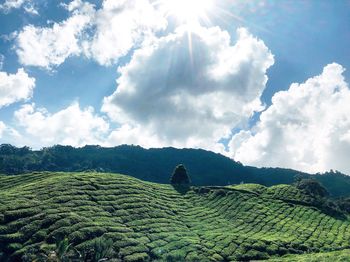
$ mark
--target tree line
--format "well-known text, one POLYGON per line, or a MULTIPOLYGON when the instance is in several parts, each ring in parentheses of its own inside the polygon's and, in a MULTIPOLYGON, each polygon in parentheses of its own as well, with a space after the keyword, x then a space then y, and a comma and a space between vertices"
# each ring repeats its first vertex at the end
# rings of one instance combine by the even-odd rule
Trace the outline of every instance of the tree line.
POLYGON ((276 168, 258 168, 244 165, 222 155, 199 149, 189 149, 161 148, 145 149, 139 146, 124 145, 107 148, 95 145, 89 145, 79 148, 68 146, 57 145, 39 150, 33 150, 28 147, 17 147, 4 143, 0 147, 0 174, 13 175, 38 171, 53 171, 76 172, 90 171, 101 172, 121 173, 152 182, 169 183, 169 175, 178 163, 183 163, 186 167, 191 178, 193 185, 203 186, 208 185, 223 185, 245 183, 256 183, 268 186, 279 184, 293 184, 297 177, 315 179, 323 184, 333 197, 350 196, 350 177, 332 170, 323 174, 309 174, 290 169, 276 168))

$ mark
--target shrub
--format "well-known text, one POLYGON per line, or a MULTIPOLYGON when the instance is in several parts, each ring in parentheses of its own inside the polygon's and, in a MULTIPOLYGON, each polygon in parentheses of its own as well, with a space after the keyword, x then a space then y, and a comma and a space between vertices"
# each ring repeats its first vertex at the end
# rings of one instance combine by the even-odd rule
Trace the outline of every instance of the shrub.
POLYGON ((138 254, 134 254, 124 257, 124 261, 127 262, 139 262, 148 261, 149 259, 149 255, 148 257, 147 253, 136 253, 138 254))
POLYGON ((337 204, 341 210, 347 213, 350 213, 350 198, 341 198, 343 199, 339 199, 337 202, 337 204))
POLYGON ((216 193, 213 193, 217 196, 226 196, 227 191, 223 189, 221 189, 214 191, 216 193))
POLYGON ((33 241, 39 242, 45 240, 45 239, 47 235, 46 231, 44 230, 39 230, 41 231, 37 231, 32 237, 33 241))
POLYGON ((219 261, 223 261, 224 259, 222 256, 216 253, 209 259, 212 261, 216 261, 214 262, 219 261))
POLYGON ((185 261, 185 258, 186 254, 180 250, 175 250, 177 251, 174 251, 170 253, 165 256, 165 261, 170 262, 174 262, 185 261))
POLYGON ((101 237, 102 238, 98 238, 94 239, 91 245, 91 248, 83 251, 84 255, 83 254, 84 260, 85 261, 89 261, 96 262, 101 261, 105 259, 111 258, 114 254, 113 245, 113 241, 112 239, 108 239, 101 237))
POLYGON ((200 255, 196 254, 198 253, 192 252, 190 253, 186 256, 186 257, 185 261, 196 262, 200 262, 206 260, 204 259, 198 256, 200 255))
POLYGON ((56 244, 56 252, 57 256, 61 261, 65 260, 65 256, 66 256, 68 252, 71 247, 71 243, 70 245, 68 238, 65 237, 65 238, 60 241, 59 240, 56 244))
POLYGON ((273 243, 269 245, 268 245, 266 249, 267 252, 272 255, 277 254, 278 254, 279 246, 273 243))
POLYGON ((7 248, 9 252, 10 251, 11 252, 15 252, 15 251, 20 249, 24 246, 22 244, 18 243, 13 243, 9 244, 7 248))

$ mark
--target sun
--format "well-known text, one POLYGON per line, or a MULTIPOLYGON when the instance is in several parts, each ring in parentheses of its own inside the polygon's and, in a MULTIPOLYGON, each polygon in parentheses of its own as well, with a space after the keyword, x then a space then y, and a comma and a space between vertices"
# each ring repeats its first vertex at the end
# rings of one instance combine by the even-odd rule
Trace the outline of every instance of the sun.
POLYGON ((156 2, 162 10, 167 16, 171 16, 175 18, 179 22, 185 24, 190 24, 199 23, 202 21, 208 22, 208 13, 213 7, 213 0, 161 0, 156 2))

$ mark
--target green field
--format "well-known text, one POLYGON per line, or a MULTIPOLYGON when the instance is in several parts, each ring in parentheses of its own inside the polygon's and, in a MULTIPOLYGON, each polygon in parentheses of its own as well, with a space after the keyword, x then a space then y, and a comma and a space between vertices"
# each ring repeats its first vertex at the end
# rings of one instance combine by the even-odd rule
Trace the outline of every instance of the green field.
MULTIPOLYGON (((104 243, 109 243, 105 257, 113 258, 117 261, 225 261, 275 259, 280 262, 282 256, 288 255, 284 259, 292 261, 298 258, 309 261, 305 255, 295 257, 295 254, 328 252, 350 248, 350 219, 344 216, 330 216, 312 205, 312 199, 292 186, 282 185, 267 188, 259 185, 247 184, 225 187, 210 187, 192 188, 188 192, 178 191, 171 186, 146 182, 123 175, 94 173, 33 173, 33 174, 13 176, 0 176, 0 251, 3 255, 0 261, 12 260, 19 261, 39 253, 47 254, 56 248, 55 242, 66 237, 71 245, 82 254, 95 248, 99 240, 104 243)), ((341 251, 337 253, 318 254, 324 257, 335 255, 342 261, 346 261, 340 256, 348 257, 349 251, 341 251)))
POLYGON ((268 261, 273 262, 277 262, 281 261, 286 262, 346 262, 350 261, 350 250, 340 250, 342 251, 337 251, 322 253, 315 254, 295 255, 289 255, 285 256, 282 260, 279 258, 275 259, 271 259, 268 261))

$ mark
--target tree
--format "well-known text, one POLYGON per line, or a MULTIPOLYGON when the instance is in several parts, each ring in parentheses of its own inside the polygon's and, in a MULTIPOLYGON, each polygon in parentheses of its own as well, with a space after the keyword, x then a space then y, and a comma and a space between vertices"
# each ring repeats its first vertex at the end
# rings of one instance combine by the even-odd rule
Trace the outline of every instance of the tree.
POLYGON ((348 214, 350 214, 350 198, 345 198, 341 197, 343 198, 338 199, 335 201, 340 210, 348 214))
POLYGON ((295 183, 295 186, 299 189, 310 195, 315 197, 319 197, 323 198, 329 196, 329 192, 327 190, 321 183, 314 179, 301 179, 295 183))
POLYGON ((188 185, 191 183, 190 178, 184 165, 182 164, 181 164, 177 166, 176 167, 174 170, 170 180, 170 183, 174 185, 188 185))

